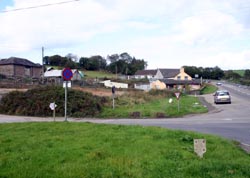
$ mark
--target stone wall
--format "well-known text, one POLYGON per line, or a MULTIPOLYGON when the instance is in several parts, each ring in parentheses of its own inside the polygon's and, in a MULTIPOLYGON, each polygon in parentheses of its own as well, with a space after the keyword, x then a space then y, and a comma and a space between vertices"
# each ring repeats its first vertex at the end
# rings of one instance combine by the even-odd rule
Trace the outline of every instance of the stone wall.
POLYGON ((14 69, 13 65, 1 65, 0 68, 0 74, 2 74, 6 76, 14 76, 14 69))

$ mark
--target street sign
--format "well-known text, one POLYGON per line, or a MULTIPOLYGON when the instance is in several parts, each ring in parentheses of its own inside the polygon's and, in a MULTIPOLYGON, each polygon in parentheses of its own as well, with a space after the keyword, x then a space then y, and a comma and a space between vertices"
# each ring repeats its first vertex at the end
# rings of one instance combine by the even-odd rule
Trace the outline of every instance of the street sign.
POLYGON ((72 84, 71 81, 64 81, 63 84, 63 88, 67 87, 66 86, 66 84, 68 88, 71 88, 72 84))
POLYGON ((72 70, 69 68, 64 68, 62 72, 62 76, 65 81, 67 81, 71 80, 71 79, 73 76, 72 70))
POLYGON ((54 103, 50 103, 49 107, 50 107, 51 110, 56 110, 54 109, 58 106, 54 103))
POLYGON ((180 96, 180 92, 175 92, 175 95, 177 99, 178 100, 180 96))

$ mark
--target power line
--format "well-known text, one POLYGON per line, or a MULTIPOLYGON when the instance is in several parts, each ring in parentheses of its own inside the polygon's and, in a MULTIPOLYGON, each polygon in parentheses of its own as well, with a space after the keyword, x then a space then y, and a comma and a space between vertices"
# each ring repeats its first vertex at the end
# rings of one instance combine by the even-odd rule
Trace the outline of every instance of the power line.
POLYGON ((0 11, 0 13, 5 13, 17 11, 27 10, 32 9, 44 7, 56 5, 67 4, 65 3, 70 3, 78 1, 81 1, 79 0, 69 0, 71 1, 66 1, 54 3, 45 4, 41 5, 26 7, 13 9, 9 10, 6 10, 0 11))

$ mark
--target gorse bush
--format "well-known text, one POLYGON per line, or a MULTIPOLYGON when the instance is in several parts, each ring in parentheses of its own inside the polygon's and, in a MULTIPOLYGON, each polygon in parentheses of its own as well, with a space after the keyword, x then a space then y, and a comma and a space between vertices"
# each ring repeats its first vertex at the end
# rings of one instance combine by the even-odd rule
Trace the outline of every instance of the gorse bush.
MULTIPOLYGON (((50 103, 55 102, 57 106, 56 109, 56 116, 64 116, 64 110, 65 92, 62 87, 49 86, 51 87, 41 87, 34 89, 29 90, 25 92, 14 91, 4 96, 0 102, 0 112, 4 114, 20 115, 33 116, 51 116, 52 112, 49 106, 50 103)), ((101 111, 103 103, 104 103, 108 100, 106 98, 94 96, 92 94, 74 90, 70 89, 68 90, 67 113, 68 115, 74 117, 93 117, 101 111)))

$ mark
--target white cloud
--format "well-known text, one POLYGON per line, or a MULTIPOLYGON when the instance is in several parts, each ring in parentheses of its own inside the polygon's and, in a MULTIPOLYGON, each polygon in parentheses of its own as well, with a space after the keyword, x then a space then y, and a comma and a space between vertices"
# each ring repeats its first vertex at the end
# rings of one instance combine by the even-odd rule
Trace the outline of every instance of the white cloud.
MULTIPOLYGON (((62 54, 67 54, 75 48, 79 56, 95 55, 102 51, 103 56, 113 53, 127 52, 136 57, 145 59, 148 63, 150 68, 159 67, 178 67, 185 65, 213 66, 217 65, 223 68, 228 68, 233 66, 241 68, 250 68, 249 59, 249 52, 250 44, 246 42, 250 37, 250 31, 245 23, 248 18, 248 13, 243 13, 241 9, 248 10, 250 9, 245 7, 250 3, 249 0, 223 0, 219 1, 209 0, 179 0, 175 1, 165 0, 160 0, 156 2, 149 0, 140 0, 136 1, 132 0, 121 1, 113 0, 82 0, 76 2, 33 9, 0 14, 0 20, 2 25, 0 29, 0 57, 7 57, 15 55, 30 56, 35 53, 34 49, 39 49, 43 46, 51 49, 55 49, 62 54), (227 60, 231 61, 229 66, 227 60), (233 53, 230 49, 234 49, 233 53)), ((12 9, 61 2, 63 0, 15 0, 12 9)), ((40 51, 37 55, 40 57, 40 51)))

